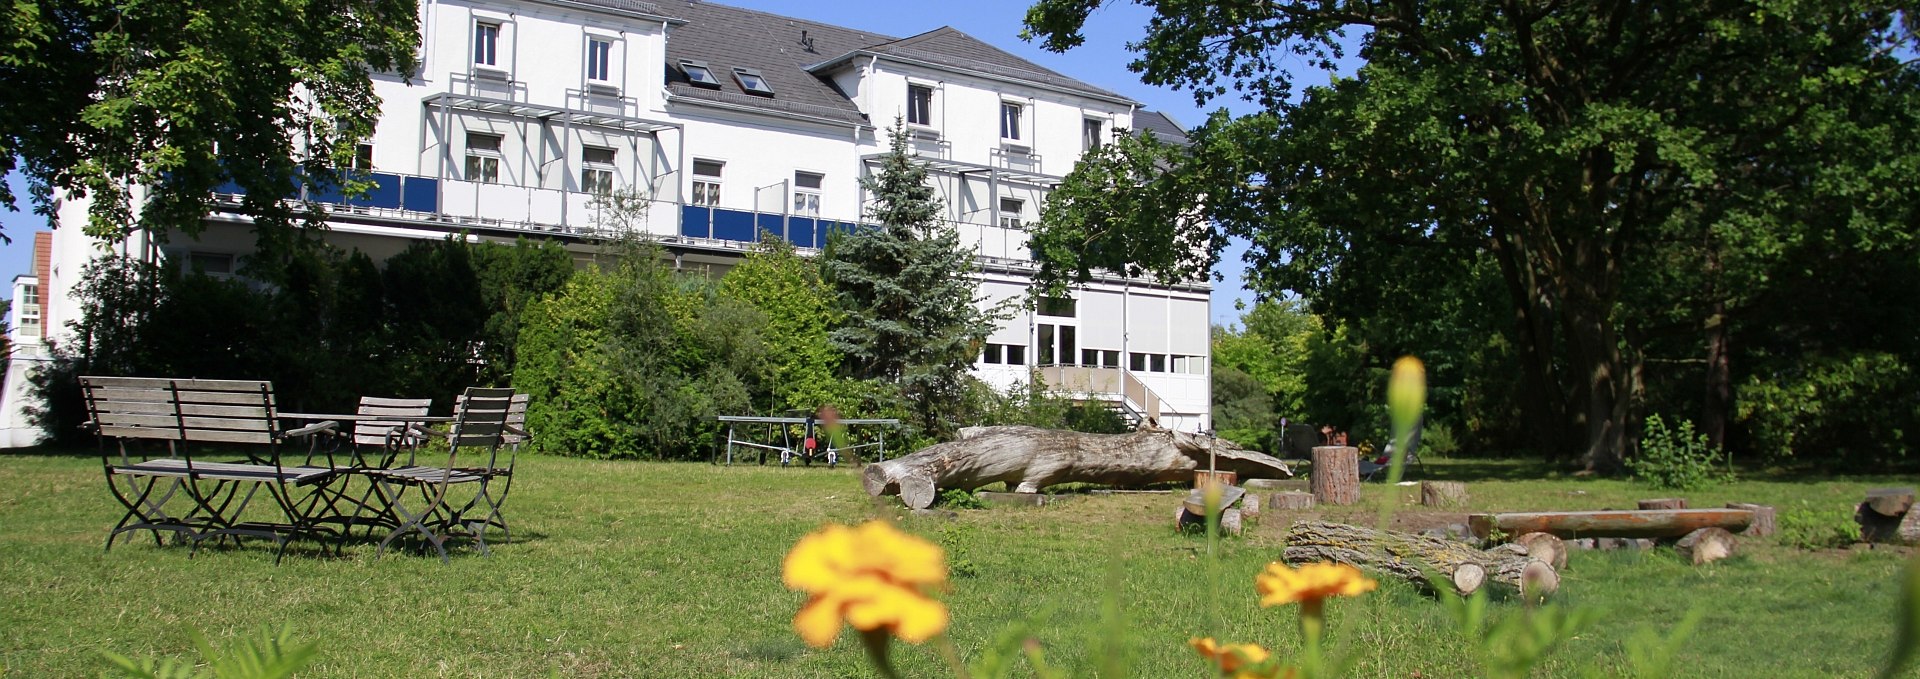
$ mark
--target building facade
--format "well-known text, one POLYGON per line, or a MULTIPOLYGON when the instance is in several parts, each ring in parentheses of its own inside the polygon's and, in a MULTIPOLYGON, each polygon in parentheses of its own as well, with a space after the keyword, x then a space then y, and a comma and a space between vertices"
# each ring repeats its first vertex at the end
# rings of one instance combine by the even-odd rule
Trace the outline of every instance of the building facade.
MULTIPOLYGON (((421 7, 422 57, 419 73, 374 75, 384 111, 370 143, 358 148, 356 168, 371 173, 374 189, 356 198, 314 190, 299 197, 330 209, 328 240, 384 260, 414 239, 547 237, 567 242, 585 255, 589 239, 634 230, 660 242, 679 266, 724 271, 764 233, 776 234, 810 253, 834 231, 853 228, 868 201, 860 182, 887 148, 886 128, 904 123, 965 245, 977 249, 981 290, 988 304, 1026 295, 1033 264, 1026 240, 1048 194, 1089 147, 1141 128, 1182 142, 1179 126, 1136 102, 1035 65, 949 27, 899 38, 706 2, 614 0, 425 0, 421 7)), ((1187 431, 1209 428, 1209 287, 1105 276, 1004 322, 988 339, 976 364, 977 375, 1002 388, 1038 375, 1056 389, 1107 402, 1129 415, 1187 431)), ((80 233, 86 206, 71 201, 46 247, 51 264, 28 283, 46 295, 38 320, 54 340, 77 312, 70 301, 83 264, 107 249, 145 251, 146 243, 98 243, 80 233)), ((157 247, 153 254, 213 273, 230 272, 253 238, 238 214, 215 213, 200 239, 157 247)), ((6 387, 8 414, 21 409, 11 368, 6 387)))

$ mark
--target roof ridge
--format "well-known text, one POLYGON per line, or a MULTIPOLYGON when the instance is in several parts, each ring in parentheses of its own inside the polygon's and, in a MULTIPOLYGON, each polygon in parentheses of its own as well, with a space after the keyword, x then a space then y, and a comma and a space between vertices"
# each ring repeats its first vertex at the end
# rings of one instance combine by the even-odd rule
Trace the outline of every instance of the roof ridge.
MULTIPOLYGON (((814 25, 852 33, 864 34, 885 41, 881 44, 900 40, 885 33, 865 29, 849 27, 813 19, 809 19, 717 2, 711 2, 707 0, 684 0, 684 4, 695 5, 702 5, 797 22, 803 22, 814 25)), ((656 4, 660 4, 659 0, 641 0, 656 4)))

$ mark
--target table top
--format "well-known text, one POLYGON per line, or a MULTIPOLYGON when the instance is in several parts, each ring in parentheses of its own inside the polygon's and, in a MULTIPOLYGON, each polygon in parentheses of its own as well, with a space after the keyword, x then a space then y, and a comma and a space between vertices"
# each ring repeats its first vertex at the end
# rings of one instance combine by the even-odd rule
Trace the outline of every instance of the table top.
POLYGON ((331 420, 348 422, 369 421, 413 422, 430 423, 452 422, 456 419, 452 416, 353 414, 295 413, 287 412, 282 412, 278 415, 283 418, 311 421, 331 420))

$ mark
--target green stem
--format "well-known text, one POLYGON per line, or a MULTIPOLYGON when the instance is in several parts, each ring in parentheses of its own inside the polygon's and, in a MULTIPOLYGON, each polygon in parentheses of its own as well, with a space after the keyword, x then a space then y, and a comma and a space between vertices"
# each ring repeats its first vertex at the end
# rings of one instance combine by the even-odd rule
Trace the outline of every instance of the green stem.
POLYGON ((890 634, 883 628, 861 631, 861 639, 870 660, 881 675, 887 679, 900 679, 900 676, 892 666, 889 659, 890 645, 890 634))
POLYGON ((1302 668, 1307 677, 1319 677, 1322 673, 1322 643, 1324 632, 1324 600, 1308 599, 1301 601, 1300 621, 1305 656, 1302 668))

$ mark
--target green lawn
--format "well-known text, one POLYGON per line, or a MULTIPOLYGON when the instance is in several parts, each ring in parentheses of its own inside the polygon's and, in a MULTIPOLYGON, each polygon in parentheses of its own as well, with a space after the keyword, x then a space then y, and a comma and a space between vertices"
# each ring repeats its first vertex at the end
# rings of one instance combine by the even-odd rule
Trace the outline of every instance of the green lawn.
MULTIPOLYGON (((199 555, 137 539, 102 553, 105 529, 118 517, 95 458, 0 455, 0 676, 86 676, 102 670, 99 648, 133 655, 190 653, 188 629, 198 627, 218 641, 263 625, 292 624, 299 638, 321 641, 321 659, 302 676, 333 677, 715 676, 812 677, 871 676, 852 637, 823 652, 803 647, 788 625, 801 597, 779 585, 780 559, 797 538, 826 521, 854 522, 875 514, 852 469, 787 469, 525 458, 509 508, 521 538, 484 559, 461 549, 449 565, 410 553, 374 559, 371 546, 353 547, 344 560, 291 555, 278 567, 265 547, 203 550, 199 555)), ((1202 666, 1184 643, 1198 633, 1292 649, 1291 610, 1260 610, 1252 593, 1252 575, 1279 554, 1282 522, 1271 516, 1252 536, 1223 542, 1217 603, 1211 598, 1204 539, 1175 534, 1168 525, 1175 500, 1167 495, 1082 495, 1045 508, 960 511, 955 519, 908 517, 906 529, 948 544, 952 561, 972 566, 947 596, 961 653, 972 658, 1007 625, 1025 621, 1055 661, 1089 677, 1104 648, 1120 649, 1141 677, 1202 676, 1202 666), (1127 626, 1116 640, 1100 622, 1102 601, 1117 592, 1127 626)), ((1664 630, 1696 606, 1708 616, 1688 652, 1688 677, 1862 677, 1879 666, 1890 642, 1899 554, 1889 550, 1809 553, 1751 544, 1745 555, 1701 569, 1683 565, 1670 550, 1574 553, 1563 575, 1562 601, 1605 609, 1605 619, 1553 658, 1542 674, 1565 677, 1619 666, 1623 641, 1644 624, 1664 630)), ((1375 594, 1331 606, 1332 634, 1360 677, 1454 677, 1474 674, 1439 605, 1391 583, 1375 594)), ((1430 464, 1429 475, 1467 479, 1477 508, 1547 510, 1630 506, 1635 498, 1666 495, 1618 481, 1546 478, 1535 467, 1481 463, 1430 464)), ((1754 482, 1686 495, 1701 507, 1731 500, 1844 508, 1869 488, 1899 479, 1850 478, 1754 482)), ((948 676, 925 649, 897 653, 907 676, 948 676)), ((1369 484, 1368 502, 1392 499, 1395 489, 1369 484)))

